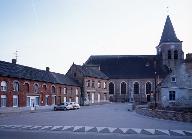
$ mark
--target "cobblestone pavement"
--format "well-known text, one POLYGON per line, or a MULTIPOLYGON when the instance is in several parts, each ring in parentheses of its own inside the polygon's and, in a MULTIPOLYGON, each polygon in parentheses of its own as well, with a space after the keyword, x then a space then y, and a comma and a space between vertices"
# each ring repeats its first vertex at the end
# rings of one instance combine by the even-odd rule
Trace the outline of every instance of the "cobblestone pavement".
MULTIPOLYGON (((113 103, 111 104, 98 105, 90 106, 85 106, 78 110, 64 111, 54 111, 50 110, 42 111, 38 111, 34 113, 28 112, 11 113, 1 114, 0 117, 0 125, 21 125, 25 126, 29 125, 34 127, 35 126, 53 126, 51 127, 58 126, 63 126, 68 125, 74 127, 78 126, 89 127, 105 127, 127 129, 139 129, 143 132, 146 132, 141 129, 153 129, 148 131, 154 132, 155 129, 170 131, 174 130, 183 131, 192 131, 192 123, 187 123, 175 121, 157 119, 144 116, 138 114, 134 112, 128 112, 126 103, 113 103)), ((128 132, 124 130, 123 132, 128 132)))

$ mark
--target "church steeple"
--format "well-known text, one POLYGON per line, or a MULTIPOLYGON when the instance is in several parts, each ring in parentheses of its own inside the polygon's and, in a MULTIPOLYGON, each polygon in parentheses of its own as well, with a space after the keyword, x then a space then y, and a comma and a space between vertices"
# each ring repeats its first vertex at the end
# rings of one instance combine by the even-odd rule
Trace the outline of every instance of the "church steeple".
POLYGON ((177 37, 174 30, 171 20, 169 16, 169 14, 166 19, 166 20, 162 34, 161 39, 159 44, 163 43, 172 42, 181 42, 177 37))
POLYGON ((166 20, 162 34, 159 44, 156 48, 157 50, 157 54, 160 59, 161 60, 163 65, 165 65, 172 70, 174 70, 176 66, 182 63, 184 59, 184 54, 182 48, 182 41, 179 40, 176 35, 172 24, 170 19, 169 14, 166 19, 166 20))

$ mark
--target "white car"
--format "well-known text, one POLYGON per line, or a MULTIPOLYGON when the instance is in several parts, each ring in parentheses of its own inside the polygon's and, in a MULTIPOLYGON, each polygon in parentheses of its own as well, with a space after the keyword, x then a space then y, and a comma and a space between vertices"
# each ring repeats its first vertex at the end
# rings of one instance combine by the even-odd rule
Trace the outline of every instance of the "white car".
POLYGON ((80 105, 78 103, 74 102, 69 102, 70 105, 72 105, 73 109, 80 109, 80 105))
POLYGON ((54 111, 60 110, 64 110, 64 111, 72 109, 74 109, 72 105, 69 103, 62 103, 54 106, 54 111))

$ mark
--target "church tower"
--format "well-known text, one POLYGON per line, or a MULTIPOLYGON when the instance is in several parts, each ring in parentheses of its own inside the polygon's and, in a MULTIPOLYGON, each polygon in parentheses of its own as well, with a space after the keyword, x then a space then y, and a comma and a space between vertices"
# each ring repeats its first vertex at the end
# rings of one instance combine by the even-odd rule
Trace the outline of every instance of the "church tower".
POLYGON ((159 45, 156 47, 158 56, 161 60, 163 65, 165 65, 172 70, 174 70, 176 66, 182 63, 184 59, 184 54, 182 48, 182 41, 179 40, 176 35, 170 18, 168 14, 166 20, 162 34, 159 45))

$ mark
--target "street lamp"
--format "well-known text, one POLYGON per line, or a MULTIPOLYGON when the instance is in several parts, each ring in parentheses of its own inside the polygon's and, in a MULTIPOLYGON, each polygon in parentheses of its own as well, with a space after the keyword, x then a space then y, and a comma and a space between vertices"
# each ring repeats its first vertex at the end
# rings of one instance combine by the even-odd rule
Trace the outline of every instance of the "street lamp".
POLYGON ((156 102, 156 95, 157 91, 156 93, 157 87, 156 79, 157 81, 156 76, 157 78, 157 70, 156 72, 157 68, 157 61, 155 59, 154 64, 154 71, 155 69, 154 75, 154 79, 155 83, 154 86, 155 84, 154 97, 155 108, 155 110, 157 105, 156 102))

